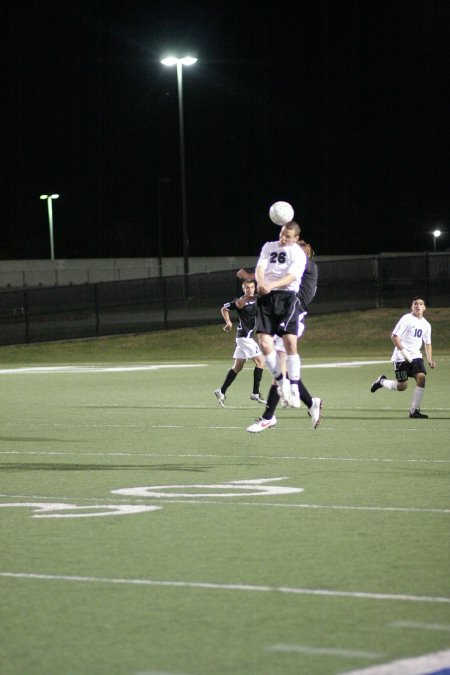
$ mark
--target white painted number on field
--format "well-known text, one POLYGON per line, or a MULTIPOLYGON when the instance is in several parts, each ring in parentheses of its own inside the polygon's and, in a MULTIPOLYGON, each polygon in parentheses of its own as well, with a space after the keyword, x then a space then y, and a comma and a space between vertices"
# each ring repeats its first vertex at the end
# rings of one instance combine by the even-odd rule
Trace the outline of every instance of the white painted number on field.
POLYGON ((282 495, 303 492, 303 488, 285 487, 278 485, 267 485, 266 483, 285 480, 287 478, 268 478, 266 479, 257 479, 238 481, 228 481, 223 483, 213 484, 175 485, 164 485, 118 489, 111 492, 114 494, 139 497, 168 498, 172 499, 179 498, 222 497, 282 495))
MULTIPOLYGON (((238 481, 230 481, 216 484, 166 485, 127 488, 112 490, 111 493, 129 496, 174 499, 178 498, 223 497, 275 495, 289 494, 303 492, 303 488, 284 487, 277 485, 266 485, 270 483, 285 480, 285 478, 269 478, 238 481)), ((0 507, 27 507, 33 509, 32 518, 71 518, 109 516, 123 515, 154 511, 162 508, 161 506, 147 505, 104 505, 92 504, 88 506, 80 506, 68 503, 50 502, 13 502, 9 503, 0 503, 0 507)))
POLYGON ((157 510, 162 508, 158 506, 128 505, 101 505, 79 506, 73 504, 61 503, 45 503, 22 502, 18 503, 1 503, 0 507, 28 507, 33 509, 34 513, 31 517, 38 518, 68 518, 91 517, 132 514, 157 510), (72 513, 59 513, 64 511, 69 511, 72 513))

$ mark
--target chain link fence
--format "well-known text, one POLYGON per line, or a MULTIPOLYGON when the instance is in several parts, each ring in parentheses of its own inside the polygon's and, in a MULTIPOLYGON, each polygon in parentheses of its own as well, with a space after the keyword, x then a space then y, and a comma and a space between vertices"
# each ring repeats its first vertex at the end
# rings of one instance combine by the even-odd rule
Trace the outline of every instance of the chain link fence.
MULTIPOLYGON (((89 284, 8 290, 0 291, 0 344, 5 345, 171 329, 214 323, 220 319, 220 309, 225 302, 241 294, 241 283, 231 271, 205 273, 89 284)), ((316 298, 309 308, 310 314, 315 314, 368 309, 380 307, 407 307, 415 294, 424 296, 429 306, 449 306, 450 294, 450 254, 431 254, 425 253, 371 256, 347 259, 331 259, 319 261, 319 283, 316 298)))

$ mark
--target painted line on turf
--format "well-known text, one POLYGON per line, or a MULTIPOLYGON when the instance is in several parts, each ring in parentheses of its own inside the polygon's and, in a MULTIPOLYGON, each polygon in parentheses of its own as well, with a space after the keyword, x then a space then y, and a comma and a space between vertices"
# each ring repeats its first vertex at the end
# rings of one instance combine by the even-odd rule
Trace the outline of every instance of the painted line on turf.
POLYGON ((254 593, 269 593, 326 597, 338 597, 381 601, 385 600, 401 602, 418 602, 442 604, 450 604, 450 597, 440 596, 421 596, 410 594, 375 593, 362 591, 343 591, 324 589, 313 589, 289 587, 281 587, 261 585, 233 584, 226 584, 207 582, 194 582, 166 580, 97 577, 93 576, 59 575, 0 571, 0 577, 31 580, 54 581, 127 585, 180 588, 204 590, 213 590, 236 591, 254 593))
POLYGON ((397 628, 404 628, 422 630, 450 632, 450 624, 423 623, 414 622, 410 621, 395 621, 388 624, 389 626, 397 628))
MULTIPOLYGON (((0 451, 0 455, 49 456, 68 456, 119 457, 159 457, 180 459, 181 458, 198 458, 203 459, 207 458, 224 459, 242 459, 242 455, 227 455, 208 453, 168 453, 114 452, 95 452, 41 451, 25 451, 10 450, 6 451, 0 451)), ((269 455, 263 455, 249 454, 245 456, 250 459, 261 459, 279 461, 290 461, 294 460, 301 461, 356 462, 389 463, 410 463, 433 464, 446 464, 450 463, 450 459, 415 458, 375 458, 353 457, 309 456, 295 455, 297 456, 269 455)))
POLYGON ((441 675, 450 672, 450 650, 446 650, 423 655, 419 657, 397 660, 387 664, 381 664, 362 669, 347 671, 339 675, 434 675, 432 674, 441 675))
POLYGON ((119 372, 150 371, 175 368, 188 368, 207 367, 209 364, 201 363, 196 364, 165 364, 125 366, 103 366, 99 365, 85 366, 56 366, 34 367, 29 367, 5 369, 0 369, 0 375, 19 374, 40 374, 61 373, 65 374, 82 373, 119 372))
MULTIPOLYGON (((216 500, 212 501, 209 499, 169 499, 165 498, 164 504, 214 505, 221 506, 227 505, 257 507, 300 509, 337 510, 380 512, 417 513, 450 514, 450 509, 427 508, 405 507, 384 507, 370 506, 336 505, 300 504, 266 503, 264 502, 234 502, 216 500)), ((54 497, 46 495, 21 495, 4 493, 0 494, 0 498, 9 499, 45 500, 47 504, 49 500, 56 499, 60 501, 65 498, 69 501, 79 501, 98 502, 111 501, 111 497, 106 498, 102 497, 78 497, 74 496, 66 497, 62 496, 54 497)), ((155 497, 146 499, 151 502, 158 501, 159 498, 155 497)), ((121 502, 126 501, 118 499, 117 501, 121 502)), ((138 504, 142 503, 141 497, 138 504)), ((128 499, 127 502, 133 501, 128 499)))
MULTIPOLYGON (((75 373, 120 372, 147 371, 169 368, 187 368, 206 367, 210 364, 205 363, 193 364, 184 364, 169 364, 137 365, 99 365, 57 366, 45 366, 25 367, 5 369, 0 369, 0 375, 23 374, 75 373)), ((325 368, 358 367, 367 365, 386 364, 391 362, 384 360, 354 360, 352 361, 344 361, 314 364, 302 364, 302 368, 325 368)))
POLYGON ((276 652, 307 654, 326 656, 340 656, 344 658, 355 658, 378 659, 383 657, 384 653, 334 648, 315 648, 310 646, 300 645, 276 644, 266 648, 267 651, 276 652))

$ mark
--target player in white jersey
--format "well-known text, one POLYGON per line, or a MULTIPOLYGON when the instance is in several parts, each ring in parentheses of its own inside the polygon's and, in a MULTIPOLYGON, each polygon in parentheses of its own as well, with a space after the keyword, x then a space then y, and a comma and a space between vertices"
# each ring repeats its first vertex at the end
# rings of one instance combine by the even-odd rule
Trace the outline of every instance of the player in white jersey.
MULTIPOLYGON (((278 241, 267 242, 262 248, 256 267, 255 274, 258 285, 258 293, 256 330, 267 367, 279 385, 278 392, 282 401, 293 407, 300 407, 298 383, 300 378, 300 359, 297 348, 298 319, 300 311, 300 305, 297 295, 306 263, 306 254, 297 244, 300 234, 300 226, 293 221, 282 226, 278 241), (283 377, 280 361, 274 346, 274 335, 282 336, 286 354, 287 378, 283 377)), ((262 431, 276 424, 276 416, 267 417, 267 408, 262 417, 246 430, 253 432, 262 431)))
POLYGON ((423 316, 426 306, 424 300, 419 296, 412 299, 411 312, 402 316, 393 330, 391 337, 394 344, 394 349, 391 360, 394 364, 396 380, 388 380, 385 375, 381 375, 371 386, 372 394, 381 388, 400 391, 406 390, 408 383, 408 378, 414 378, 416 382, 409 414, 409 418, 420 419, 425 419, 429 416, 420 412, 420 406, 424 393, 426 374, 426 370, 421 349, 423 343, 430 368, 434 369, 436 365, 432 358, 431 325, 423 316))
MULTIPOLYGON (((305 269, 303 273, 299 290, 297 294, 300 304, 300 310, 297 339, 302 336, 305 326, 303 322, 307 314, 307 308, 314 298, 317 290, 318 278, 318 269, 317 264, 313 261, 314 251, 311 245, 303 240, 300 240, 296 243, 303 249, 307 256, 305 269)), ((321 422, 322 401, 320 398, 311 396, 304 384, 302 378, 299 379, 299 391, 300 399, 307 407, 313 428, 316 429, 321 422)), ((277 382, 273 381, 268 397, 267 407, 268 419, 271 418, 279 401, 279 397, 277 393, 277 382)), ((283 373, 287 372, 285 363, 286 357, 285 349, 282 338, 278 335, 274 335, 274 347, 277 352, 283 373)), ((238 278, 249 280, 256 278, 254 272, 249 272, 241 268, 236 274, 238 278)))

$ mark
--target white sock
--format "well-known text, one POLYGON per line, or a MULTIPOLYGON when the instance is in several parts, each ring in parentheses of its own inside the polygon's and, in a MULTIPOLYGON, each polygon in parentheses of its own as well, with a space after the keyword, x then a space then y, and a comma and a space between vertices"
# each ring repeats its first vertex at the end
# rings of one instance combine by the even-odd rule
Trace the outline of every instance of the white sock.
POLYGON ((278 356, 276 350, 272 350, 269 354, 265 355, 265 363, 273 378, 276 379, 281 375, 281 371, 278 356))
POLYGON ((415 410, 420 408, 420 405, 424 395, 424 388, 422 387, 416 386, 414 390, 413 395, 411 407, 411 413, 415 410))
POLYGON ((300 361, 300 357, 298 353, 293 355, 286 355, 286 364, 287 374, 290 380, 297 381, 300 379, 300 367, 301 369, 300 361))
POLYGON ((380 383, 382 386, 388 389, 393 390, 397 390, 398 388, 398 383, 396 380, 382 379, 380 383))

